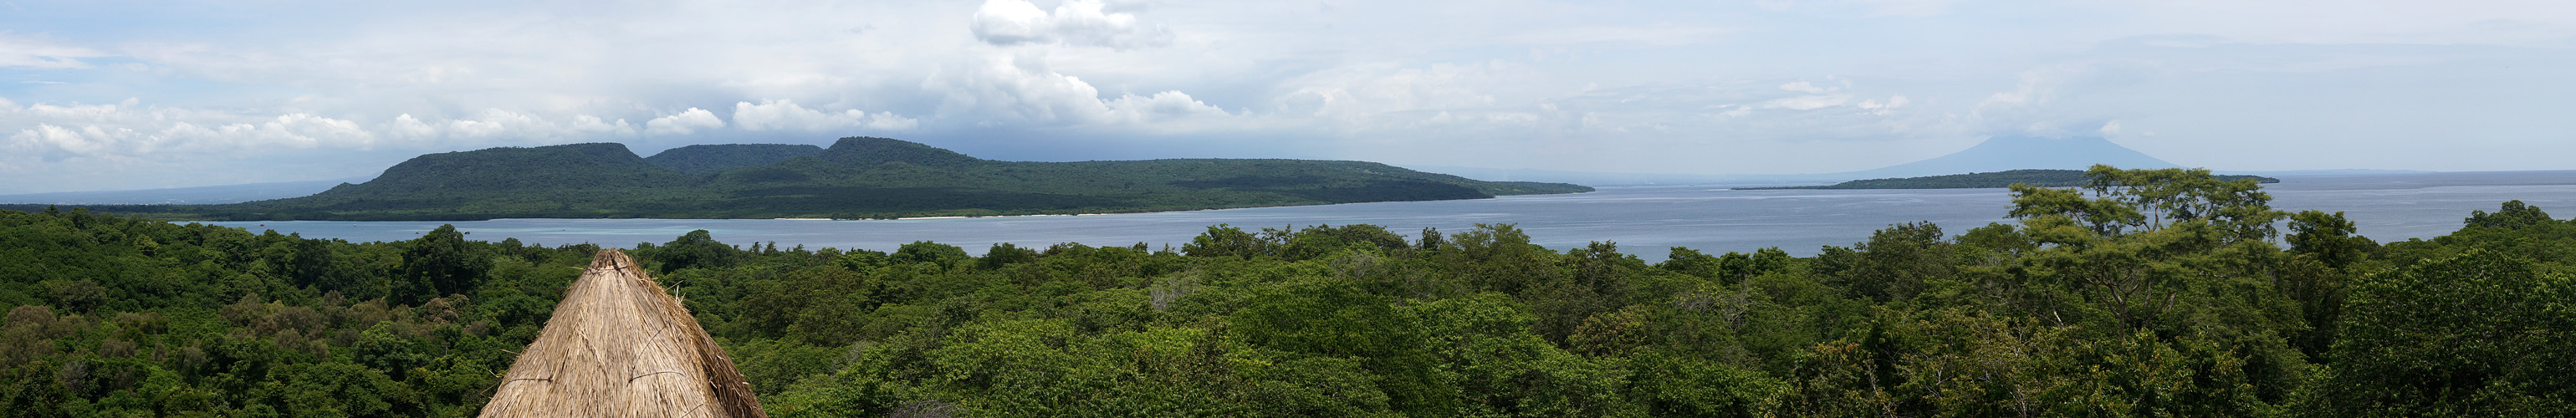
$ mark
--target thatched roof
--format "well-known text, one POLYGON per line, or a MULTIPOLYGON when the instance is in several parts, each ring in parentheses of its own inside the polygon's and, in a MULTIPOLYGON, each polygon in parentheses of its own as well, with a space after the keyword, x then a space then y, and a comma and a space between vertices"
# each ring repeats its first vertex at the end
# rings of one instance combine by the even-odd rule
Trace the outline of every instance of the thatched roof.
POLYGON ((489 417, 696 417, 766 418, 747 384, 726 355, 679 302, 663 291, 627 256, 613 248, 598 252, 591 267, 569 288, 539 337, 517 359, 480 416, 489 417))

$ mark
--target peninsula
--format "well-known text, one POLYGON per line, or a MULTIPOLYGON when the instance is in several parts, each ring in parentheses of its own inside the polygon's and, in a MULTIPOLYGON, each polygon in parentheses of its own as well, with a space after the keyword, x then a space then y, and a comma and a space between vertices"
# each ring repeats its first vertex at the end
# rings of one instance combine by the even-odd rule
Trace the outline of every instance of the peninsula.
POLYGON ((370 182, 340 185, 311 196, 220 205, 143 205, 91 206, 92 211, 185 220, 477 220, 501 218, 809 218, 862 219, 907 217, 1117 213, 1398 201, 1477 199, 1508 195, 1590 192, 1590 187, 1561 183, 1487 182, 1370 162, 1280 159, 1170 159, 1133 161, 1021 162, 986 160, 914 142, 885 138, 851 137, 829 146, 758 144, 702 145, 674 148, 646 159, 613 142, 520 148, 510 147, 423 155, 391 167, 370 182))

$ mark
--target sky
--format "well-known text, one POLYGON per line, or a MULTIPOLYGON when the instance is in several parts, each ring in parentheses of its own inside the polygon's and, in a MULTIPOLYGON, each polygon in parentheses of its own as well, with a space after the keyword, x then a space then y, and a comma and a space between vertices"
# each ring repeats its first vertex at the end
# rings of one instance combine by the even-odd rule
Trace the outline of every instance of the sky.
POLYGON ((988 0, 872 2, 397 2, 0 0, 0 193, 157 188, 366 177, 418 154, 502 147, 617 141, 644 155, 683 145, 713 143, 826 143, 848 135, 903 138, 995 160, 1058 161, 1203 157, 1356 159, 1402 165, 1676 174, 1786 174, 1858 171, 1940 156, 1993 136, 2101 137, 2177 164, 2225 170, 2388 169, 2456 171, 2576 169, 2576 1, 2156 0, 2021 1, 1913 0, 1578 2, 988 0))

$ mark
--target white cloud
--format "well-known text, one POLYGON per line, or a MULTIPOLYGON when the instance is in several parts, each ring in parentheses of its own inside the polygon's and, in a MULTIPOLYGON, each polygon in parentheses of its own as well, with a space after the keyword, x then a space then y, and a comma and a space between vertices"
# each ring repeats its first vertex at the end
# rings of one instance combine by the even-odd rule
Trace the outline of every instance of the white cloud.
POLYGON ((448 121, 446 132, 450 138, 473 139, 513 139, 542 138, 551 136, 557 126, 536 116, 495 108, 485 110, 475 119, 459 119, 448 121))
POLYGON ((943 117, 982 118, 985 122, 1006 121, 1064 124, 1104 123, 1144 124, 1192 117, 1225 116, 1230 114, 1179 91, 1166 91, 1147 96, 1125 94, 1113 99, 1102 99, 1098 89, 1076 77, 1057 73, 1046 66, 1042 58, 1031 56, 996 56, 974 63, 945 68, 924 83, 924 89, 942 94, 941 113, 943 117))
POLYGON ((633 136, 636 132, 635 128, 623 119, 616 119, 613 123, 596 116, 588 115, 577 115, 571 129, 579 132, 601 133, 622 136, 633 136))
POLYGON ((41 38, 16 35, 6 31, 0 31, 0 68, 16 67, 42 69, 74 69, 91 68, 89 64, 82 62, 79 58, 107 57, 111 55, 89 48, 65 45, 41 38))
POLYGON ((1827 94, 1823 95, 1812 95, 1789 97, 1770 100, 1763 103, 1764 108, 1782 108, 1796 110, 1809 110, 1842 105, 1846 103, 1852 98, 1848 95, 1842 94, 1827 94))
MULTIPOLYGON (((261 123, 237 123, 203 126, 186 122, 179 122, 146 137, 150 145, 205 145, 197 148, 228 149, 246 151, 273 150, 281 148, 308 149, 329 146, 345 148, 363 148, 372 144, 376 137, 353 122, 301 113, 282 115, 261 123)), ((147 148, 130 150, 129 155, 150 154, 157 150, 147 148)))
POLYGON ((1860 108, 1866 110, 1875 115, 1886 115, 1894 111, 1895 109, 1904 107, 1910 103, 1909 99, 1901 95, 1891 97, 1884 102, 1876 100, 1866 100, 1855 105, 1860 108))
MULTIPOLYGON (((542 145, 586 141, 619 141, 637 136, 637 127, 623 119, 610 120, 588 114, 558 115, 553 119, 537 114, 490 108, 467 117, 449 119, 443 122, 428 122, 409 114, 398 115, 393 121, 377 126, 384 136, 413 142, 415 146, 513 146, 542 145), (562 119, 570 119, 569 123, 555 122, 562 119)), ((653 122, 666 122, 663 130, 653 132, 657 134, 690 134, 696 129, 710 128, 700 116, 712 120, 712 114, 699 115, 685 112, 660 118, 653 122)), ((722 121, 715 121, 713 127, 722 127, 722 121)), ((699 114, 706 111, 691 108, 699 114)))
POLYGON ((1051 14, 1024 0, 988 0, 975 13, 970 29, 979 40, 996 45, 1041 44, 1059 43, 1076 46, 1093 46, 1117 49, 1130 49, 1169 45, 1174 35, 1164 27, 1141 25, 1134 14, 1113 12, 1100 0, 1070 0, 1058 5, 1051 14))
POLYGON ((698 129, 713 129, 725 126, 724 122, 706 110, 693 107, 680 113, 659 117, 651 120, 646 123, 648 133, 663 135, 686 135, 695 133, 698 129))
POLYGON ((878 130, 905 130, 918 126, 918 120, 895 115, 891 112, 878 112, 874 114, 854 109, 837 112, 826 112, 803 107, 790 100, 768 99, 759 104, 737 102, 733 115, 733 122, 737 128, 753 131, 784 130, 823 132, 852 128, 864 128, 878 130))
POLYGON ((1711 42, 1719 39, 1720 35, 1735 32, 1730 28, 1703 26, 1687 26, 1664 23, 1649 25, 1623 25, 1563 27, 1535 29, 1499 38, 1509 42, 1539 45, 1566 45, 1589 44, 1659 46, 1676 46, 1711 42))
POLYGON ((2038 105, 2051 99, 2055 89, 2055 83, 2061 74, 2072 71, 2063 67, 2028 70, 2021 73, 2016 88, 2011 91, 1994 92, 1978 104, 1977 111, 1982 113, 1990 109, 2024 108, 2038 105))
POLYGON ((1782 90, 1807 93, 1824 93, 1832 90, 1812 85, 1807 81, 1803 80, 1784 84, 1779 87, 1782 90))
POLYGON ((38 124, 36 127, 22 130, 9 137, 8 149, 14 154, 23 155, 37 155, 48 161, 58 161, 67 156, 93 152, 106 147, 101 142, 90 139, 78 131, 49 124, 38 124))
POLYGON ((422 140, 435 138, 439 133, 437 128, 422 121, 412 115, 406 113, 400 115, 384 128, 393 137, 407 139, 422 140))
POLYGON ((364 147, 372 144, 376 136, 352 121, 318 116, 306 113, 293 113, 279 116, 272 120, 258 124, 255 129, 267 135, 275 135, 285 143, 300 147, 309 148, 327 143, 347 146, 364 147))
POLYGON ((1442 63, 1419 66, 1371 66, 1336 69, 1280 83, 1295 90, 1274 99, 1274 105, 1280 114, 1321 117, 1337 121, 1349 128, 1367 129, 1408 126, 1423 116, 1443 110, 1463 115, 1502 111, 1521 111, 1533 108, 1552 113, 1557 109, 1547 109, 1546 99, 1580 91, 1540 84, 1537 71, 1527 66, 1499 61, 1461 63, 1442 63))
MULTIPOLYGON (((2168 141, 2278 143, 2270 150, 2349 142, 2336 157, 2233 159, 2247 166, 2385 164, 2391 168, 2472 169, 2502 157, 2457 151, 2565 144, 2566 118, 2545 113, 2576 87, 2546 68, 2569 68, 2568 39, 2576 39, 2576 11, 2561 0, 2497 0, 2466 7, 2426 1, 2355 8, 2320 0, 2256 2, 2214 0, 2006 3, 1941 0, 1847 0, 1666 3, 1645 7, 1557 1, 1477 5, 1412 2, 1156 2, 1150 11, 1124 0, 977 0, 967 2, 678 4, 645 8, 513 4, 476 8, 397 7, 400 13, 272 12, 280 6, 254 3, 230 19, 191 19, 187 11, 138 3, 97 3, 80 12, 1 13, 0 62, 0 86, 19 86, 0 106, 0 172, 82 173, 10 177, 9 187, 103 188, 160 180, 136 173, 227 172, 255 182, 312 174, 279 168, 318 159, 348 160, 346 171, 427 152, 582 141, 630 141, 642 148, 688 143, 821 138, 820 130, 894 130, 990 150, 1018 136, 982 132, 1073 127, 1083 136, 1199 146, 1060 147, 1011 157, 1079 159, 1208 155, 1312 155, 1377 160, 1439 158, 1566 169, 1773 172, 1854 168, 1869 161, 1750 157, 1754 155, 1848 155, 1835 140, 1876 141, 1883 154, 1960 145, 1938 141, 2055 123, 2083 133, 2117 117, 2130 136, 2162 131, 2168 141), (219 149, 230 146, 329 151, 295 155, 219 149), (2463 146, 2406 148, 2430 136, 2463 146), (191 108, 119 103, 130 95, 191 108), (162 158, 211 151, 186 167, 162 158), (1928 27, 1958 33, 1950 37, 1917 37, 1928 27), (1242 140, 1294 137, 1297 144, 1242 140)), ((2547 168, 2562 163, 2523 151, 2502 168, 2547 168)), ((2219 148, 2175 146, 2159 155, 2219 148)))
POLYGON ((161 160, 177 154, 208 156, 268 155, 277 151, 326 149, 371 150, 390 144, 394 149, 413 150, 560 143, 572 140, 612 140, 635 135, 635 127, 622 120, 611 121, 577 114, 567 126, 536 115, 491 108, 465 118, 426 120, 407 113, 381 123, 370 124, 308 111, 289 110, 263 115, 141 105, 133 98, 116 104, 36 104, 21 106, 0 98, 0 126, 22 126, 4 137, 7 150, 52 161, 74 158, 143 158, 161 160))
POLYGON ((7 149, 56 162, 65 158, 131 156, 170 152, 224 154, 267 151, 282 148, 307 149, 321 147, 364 148, 374 144, 376 136, 352 121, 298 112, 263 118, 179 109, 137 107, 131 100, 120 104, 94 105, 60 105, 38 104, 20 108, 5 100, 0 100, 0 122, 31 119, 40 121, 9 136, 7 149))
POLYGON ((1118 98, 1106 101, 1111 120, 1130 123, 1143 123, 1202 116, 1217 117, 1230 116, 1223 110, 1194 99, 1187 94, 1177 91, 1164 91, 1148 96, 1125 94, 1118 98))
POLYGON ((1872 9, 1870 14, 1915 17, 1927 17, 1947 13, 1952 6, 1961 0, 1857 0, 1856 3, 1868 6, 1872 9))
POLYGON ((1755 0, 1754 4, 1764 8, 1787 11, 1800 11, 1819 14, 1839 15, 1850 14, 1874 17, 1884 16, 1919 17, 1932 17, 1948 13, 1959 0, 1755 0))

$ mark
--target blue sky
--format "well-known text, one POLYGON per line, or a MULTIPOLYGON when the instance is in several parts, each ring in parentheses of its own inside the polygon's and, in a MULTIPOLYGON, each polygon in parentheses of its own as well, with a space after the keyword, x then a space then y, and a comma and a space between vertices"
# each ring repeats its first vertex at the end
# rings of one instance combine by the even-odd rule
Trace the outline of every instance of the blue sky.
POLYGON ((823 143, 848 135, 910 139, 987 158, 1048 161, 1182 157, 1349 158, 1408 165, 1703 174, 1821 173, 1869 169, 1942 155, 1994 135, 2099 135, 2174 163, 2225 170, 2374 169, 2461 170, 2576 169, 2576 70, 2576 4, 2562 1, 2014 1, 1920 0, 1616 2, 1156 1, 698 2, 149 2, 5 0, 0 5, 0 193, 169 187, 361 177, 420 153, 585 142, 624 142, 641 154, 696 143, 823 143))

